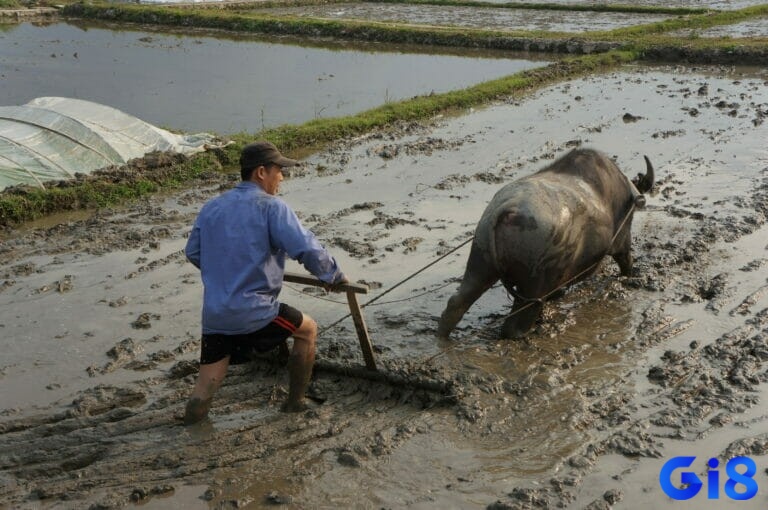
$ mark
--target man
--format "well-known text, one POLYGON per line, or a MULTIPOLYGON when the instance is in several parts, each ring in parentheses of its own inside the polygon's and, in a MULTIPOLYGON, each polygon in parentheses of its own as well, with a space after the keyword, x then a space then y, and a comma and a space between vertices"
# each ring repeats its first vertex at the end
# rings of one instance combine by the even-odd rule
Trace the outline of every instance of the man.
POLYGON ((283 179, 282 168, 297 165, 297 161, 284 157, 272 143, 261 141, 244 146, 240 160, 242 181, 233 189, 206 203, 197 217, 185 249, 187 259, 200 269, 204 287, 202 318, 202 340, 199 375, 185 412, 184 424, 192 424, 206 417, 210 408, 213 395, 221 384, 231 360, 237 361, 253 351, 266 352, 280 345, 291 335, 294 340, 289 360, 289 394, 282 408, 286 413, 305 409, 304 395, 309 383, 314 362, 317 325, 313 318, 277 300, 282 284, 286 255, 300 262, 304 267, 334 290, 347 281, 334 259, 320 244, 312 233, 304 229, 296 215, 286 203, 275 196, 283 179))

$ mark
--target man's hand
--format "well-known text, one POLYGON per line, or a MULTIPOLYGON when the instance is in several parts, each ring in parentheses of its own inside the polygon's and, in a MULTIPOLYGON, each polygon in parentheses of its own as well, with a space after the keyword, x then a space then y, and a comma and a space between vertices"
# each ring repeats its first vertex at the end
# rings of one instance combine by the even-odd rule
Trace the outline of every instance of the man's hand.
POLYGON ((342 276, 339 280, 331 284, 326 283, 322 287, 328 292, 336 292, 334 293, 342 292, 342 286, 350 281, 345 277, 347 276, 342 276))

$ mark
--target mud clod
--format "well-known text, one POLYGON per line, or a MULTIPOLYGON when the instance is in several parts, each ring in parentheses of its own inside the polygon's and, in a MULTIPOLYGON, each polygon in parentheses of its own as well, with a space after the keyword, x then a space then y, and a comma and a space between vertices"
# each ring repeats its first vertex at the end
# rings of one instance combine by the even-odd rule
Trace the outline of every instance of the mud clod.
POLYGON ((290 505, 293 500, 291 496, 286 495, 282 495, 276 491, 272 491, 266 495, 264 499, 267 504, 274 505, 290 505))
POLYGON ((135 329, 147 329, 151 328, 151 320, 160 320, 161 318, 160 314, 148 313, 141 313, 137 319, 130 324, 135 329))
POLYGON ((625 113, 622 117, 623 122, 626 123, 634 123, 638 121, 643 119, 643 117, 641 116, 637 116, 630 113, 625 113))

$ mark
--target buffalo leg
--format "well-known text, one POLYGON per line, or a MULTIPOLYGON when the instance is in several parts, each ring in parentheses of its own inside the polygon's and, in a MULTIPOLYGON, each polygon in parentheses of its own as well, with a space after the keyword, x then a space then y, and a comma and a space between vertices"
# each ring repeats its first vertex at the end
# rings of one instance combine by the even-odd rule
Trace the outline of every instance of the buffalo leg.
POLYGON ((620 245, 617 252, 612 254, 613 258, 619 266, 620 270, 622 276, 631 276, 633 263, 631 251, 631 236, 628 231, 620 245))
POLYGON ((503 338, 517 338, 523 335, 529 331, 541 313, 543 306, 542 301, 534 301, 515 298, 513 307, 509 317, 505 321, 502 327, 501 333, 503 338))
POLYGON ((442 338, 447 338, 469 308, 484 293, 498 280, 499 276, 493 268, 493 264, 487 260, 482 251, 477 245, 473 242, 462 282, 457 292, 449 299, 448 303, 439 320, 437 335, 442 338))

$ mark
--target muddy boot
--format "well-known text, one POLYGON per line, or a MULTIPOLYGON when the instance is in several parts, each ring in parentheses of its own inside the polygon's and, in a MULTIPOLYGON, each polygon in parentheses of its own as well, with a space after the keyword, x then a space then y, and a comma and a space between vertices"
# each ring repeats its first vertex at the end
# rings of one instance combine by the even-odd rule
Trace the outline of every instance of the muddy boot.
POLYGON ((192 397, 188 402, 185 409, 184 424, 187 425, 192 425, 206 418, 210 409, 212 401, 212 398, 203 400, 198 397, 192 397))
POLYGON ((311 378, 314 361, 314 356, 303 356, 298 352, 293 352, 290 357, 288 362, 289 376, 289 394, 286 401, 280 409, 284 412, 300 412, 306 410, 305 395, 311 378))

